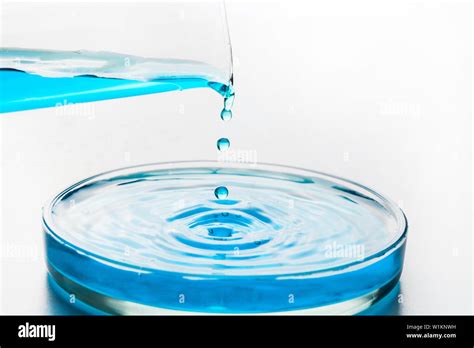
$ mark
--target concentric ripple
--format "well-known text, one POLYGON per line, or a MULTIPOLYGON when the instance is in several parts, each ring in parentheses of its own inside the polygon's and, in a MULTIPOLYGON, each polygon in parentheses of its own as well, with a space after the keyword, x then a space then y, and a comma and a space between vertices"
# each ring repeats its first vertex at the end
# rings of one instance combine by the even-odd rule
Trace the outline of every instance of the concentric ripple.
POLYGON ((399 276, 403 259, 403 245, 406 226, 403 213, 391 203, 368 189, 340 179, 308 171, 270 166, 221 168, 198 162, 144 166, 104 174, 81 182, 60 194, 45 210, 45 223, 50 267, 86 287, 115 298, 158 307, 209 312, 267 312, 307 308, 335 303, 368 293, 383 286, 399 276), (227 198, 219 199, 213 194, 216 186, 229 187, 227 198))

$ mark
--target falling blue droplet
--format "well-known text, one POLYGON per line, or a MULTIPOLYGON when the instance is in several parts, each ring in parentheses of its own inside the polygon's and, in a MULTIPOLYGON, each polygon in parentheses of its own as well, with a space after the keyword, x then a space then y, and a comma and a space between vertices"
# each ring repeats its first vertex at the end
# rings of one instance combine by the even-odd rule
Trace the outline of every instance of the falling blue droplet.
POLYGON ((214 193, 216 197, 216 198, 221 199, 226 199, 229 193, 227 188, 223 186, 220 186, 215 189, 214 193))
POLYGON ((223 151, 227 150, 230 146, 230 141, 226 138, 220 138, 217 142, 217 147, 219 151, 223 151))
POLYGON ((222 111, 220 116, 223 121, 228 121, 232 119, 232 111, 230 110, 228 110, 224 108, 222 111))

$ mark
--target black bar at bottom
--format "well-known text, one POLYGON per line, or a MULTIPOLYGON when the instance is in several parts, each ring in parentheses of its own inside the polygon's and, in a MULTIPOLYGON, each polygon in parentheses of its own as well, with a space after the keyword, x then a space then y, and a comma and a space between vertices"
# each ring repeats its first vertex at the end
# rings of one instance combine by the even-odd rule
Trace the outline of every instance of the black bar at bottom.
POLYGON ((0 347, 48 344, 130 344, 134 346, 146 344, 255 344, 283 343, 292 345, 297 344, 389 344, 393 345, 408 344, 431 346, 441 344, 449 346, 473 346, 474 317, 470 316, 366 316, 352 317, 340 316, 150 316, 108 317, 104 316, 2 316, 0 320, 0 347), (52 326, 44 325, 54 325, 54 341, 52 335, 52 326))

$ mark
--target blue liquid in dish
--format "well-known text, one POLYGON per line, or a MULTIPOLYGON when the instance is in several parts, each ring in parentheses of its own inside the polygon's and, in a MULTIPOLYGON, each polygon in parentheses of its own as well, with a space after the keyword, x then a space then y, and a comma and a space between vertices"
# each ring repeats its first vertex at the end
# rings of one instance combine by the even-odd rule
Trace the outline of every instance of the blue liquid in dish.
POLYGON ((395 286, 402 270, 406 228, 404 214, 391 203, 372 191, 347 181, 317 173, 289 168, 261 165, 257 168, 218 168, 209 163, 171 163, 136 167, 108 173, 81 182, 64 191, 43 210, 48 262, 52 276, 69 292, 84 294, 85 301, 112 313, 147 313, 148 308, 211 313, 260 313, 301 310, 333 305, 356 299, 365 305, 395 286), (232 198, 205 199, 218 182, 224 182, 233 189, 232 198))

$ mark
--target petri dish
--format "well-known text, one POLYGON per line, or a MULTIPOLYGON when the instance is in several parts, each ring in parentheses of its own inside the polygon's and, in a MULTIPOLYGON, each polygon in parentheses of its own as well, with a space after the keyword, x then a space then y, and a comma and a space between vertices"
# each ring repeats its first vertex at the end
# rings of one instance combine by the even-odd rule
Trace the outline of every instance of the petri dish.
POLYGON ((102 173, 74 184, 50 200, 43 208, 43 226, 46 242, 47 265, 50 276, 59 287, 80 301, 103 313, 118 314, 354 314, 366 310, 396 287, 402 271, 407 231, 407 220, 401 209, 388 199, 368 188, 345 179, 305 169, 269 164, 222 163, 211 161, 190 161, 141 165, 102 173), (226 195, 216 195, 215 190, 227 188, 226 195))

